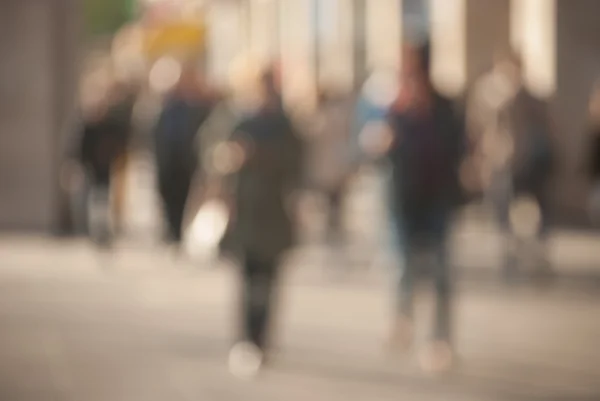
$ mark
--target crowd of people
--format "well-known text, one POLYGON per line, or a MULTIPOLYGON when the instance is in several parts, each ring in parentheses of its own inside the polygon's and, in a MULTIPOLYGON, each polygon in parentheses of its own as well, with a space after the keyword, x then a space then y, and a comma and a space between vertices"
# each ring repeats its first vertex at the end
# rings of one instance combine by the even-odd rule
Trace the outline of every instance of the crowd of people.
MULTIPOLYGON (((431 372, 447 371, 453 364, 452 323, 452 273, 448 258, 448 238, 457 209, 476 196, 488 199, 506 240, 504 271, 512 278, 519 270, 519 226, 512 217, 514 200, 525 195, 533 200, 537 213, 534 231, 542 246, 549 226, 547 189, 555 161, 552 140, 552 124, 543 104, 532 96, 524 86, 519 58, 513 54, 499 55, 491 71, 476 83, 464 108, 436 91, 430 78, 429 46, 405 45, 397 93, 390 105, 373 104, 370 99, 326 87, 319 92, 317 110, 309 119, 297 120, 283 102, 278 68, 272 67, 253 77, 249 100, 238 102, 213 89, 196 64, 185 64, 178 82, 166 96, 152 133, 158 186, 167 228, 165 235, 169 243, 180 244, 185 234, 186 208, 193 187, 199 187, 202 198, 218 197, 229 206, 230 219, 220 247, 238 262, 242 278, 239 340, 232 348, 229 361, 233 373, 245 376, 255 375, 267 361, 270 349, 269 332, 283 256, 296 242, 296 228, 302 191, 309 189, 322 193, 328 204, 328 243, 333 246, 344 242, 343 204, 349 185, 364 162, 389 171, 386 198, 398 260, 397 305, 389 347, 406 351, 413 343, 415 284, 425 269, 432 274, 436 298, 435 322, 429 343, 420 360, 422 367, 431 372), (431 254, 432 268, 422 269, 423 253, 431 254)), ((92 188, 90 200, 108 202, 112 177, 124 168, 131 125, 131 100, 125 88, 108 84, 105 96, 100 96, 85 109, 79 156, 92 188)), ((107 223, 90 232, 101 244, 109 244, 113 231, 107 223)), ((540 272, 550 269, 542 251, 538 264, 540 272)), ((594 178, 598 180, 598 161, 593 165, 594 178)), ((97 228, 99 217, 89 225, 97 228)))

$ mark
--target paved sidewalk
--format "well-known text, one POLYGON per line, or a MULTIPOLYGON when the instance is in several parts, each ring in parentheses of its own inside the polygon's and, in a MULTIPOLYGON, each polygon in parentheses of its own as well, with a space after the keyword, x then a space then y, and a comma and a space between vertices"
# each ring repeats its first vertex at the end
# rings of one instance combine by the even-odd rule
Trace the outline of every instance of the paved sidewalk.
MULTIPOLYGON (((368 287, 353 286, 351 281, 333 281, 323 274, 307 284, 299 270, 290 269, 285 279, 278 333, 280 354, 274 359, 274 366, 256 384, 237 381, 226 372, 225 357, 234 331, 235 279, 232 269, 202 270, 193 264, 173 258, 165 248, 136 247, 125 243, 111 255, 99 253, 84 242, 55 242, 14 237, 0 241, 0 325, 0 399, 13 401, 78 400, 92 401, 233 400, 394 400, 408 397, 412 400, 594 400, 600 398, 600 350, 598 346, 600 297, 548 289, 542 292, 524 288, 477 291, 462 289, 457 305, 456 342, 462 359, 456 374, 443 380, 423 377, 415 367, 414 358, 386 357, 381 348, 388 327, 392 301, 390 288, 381 280, 368 287)), ((417 316, 427 317, 431 303, 426 296, 417 316)), ((419 339, 424 337, 429 319, 419 319, 419 339)), ((357 272, 357 280, 369 272, 357 272)))

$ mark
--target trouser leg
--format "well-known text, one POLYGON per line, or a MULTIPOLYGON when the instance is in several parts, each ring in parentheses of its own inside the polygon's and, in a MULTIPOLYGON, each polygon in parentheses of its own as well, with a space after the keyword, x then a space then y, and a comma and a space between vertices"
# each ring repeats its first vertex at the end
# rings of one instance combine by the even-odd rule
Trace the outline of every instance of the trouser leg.
POLYGON ((415 289, 417 278, 417 269, 416 250, 413 244, 409 241, 405 247, 404 245, 400 255, 401 259, 400 263, 401 271, 399 278, 397 293, 397 315, 408 320, 412 320, 413 316, 415 289))
POLYGON ((106 244, 110 241, 112 236, 111 229, 110 206, 109 201, 110 196, 108 183, 100 182, 94 182, 88 194, 88 202, 87 206, 88 212, 88 225, 91 238, 102 244, 106 244))
POLYGON ((501 237, 502 245, 502 265, 503 273, 508 277, 514 276, 518 268, 518 259, 517 255, 518 251, 516 238, 514 234, 510 218, 510 211, 512 199, 512 185, 510 176, 503 174, 498 174, 493 180, 490 196, 494 216, 497 222, 501 237))
POLYGON ((333 242, 339 242, 341 234, 342 228, 342 208, 343 192, 341 188, 335 188, 328 193, 329 206, 328 223, 329 239, 333 242))
POLYGON ((435 245, 434 254, 434 260, 435 264, 433 270, 436 304, 434 328, 434 340, 439 341, 450 342, 451 338, 452 314, 452 292, 451 269, 448 263, 445 241, 441 241, 435 245))
POLYGON ((273 261, 263 261, 253 258, 247 258, 244 264, 243 271, 244 278, 243 285, 242 305, 243 317, 243 339, 251 342, 263 350, 267 347, 267 333, 270 323, 273 305, 272 304, 274 296, 276 275, 276 263, 273 261))
POLYGON ((192 174, 188 172, 180 172, 175 174, 165 174, 164 172, 160 178, 160 192, 163 202, 170 235, 173 241, 180 242, 183 236, 183 228, 186 205, 191 186, 192 174))

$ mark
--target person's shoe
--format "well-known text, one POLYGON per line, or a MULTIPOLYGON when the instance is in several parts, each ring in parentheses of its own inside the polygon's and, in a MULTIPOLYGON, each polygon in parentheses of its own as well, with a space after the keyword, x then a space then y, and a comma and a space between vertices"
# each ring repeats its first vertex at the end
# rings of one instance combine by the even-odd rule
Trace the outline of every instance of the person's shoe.
POLYGON ((390 336, 387 343, 387 350, 394 352, 407 352, 411 348, 413 341, 413 334, 414 330, 412 321, 404 316, 401 316, 396 319, 392 328, 390 336))
POLYGON ((445 341, 435 341, 430 344, 424 349, 419 358, 420 368, 426 373, 436 375, 446 373, 451 370, 454 364, 454 353, 449 343, 445 341))
POLYGON ((228 363, 231 374, 242 379, 251 379, 257 376, 263 365, 264 358, 263 353, 256 345, 249 342, 239 342, 230 351, 228 363))

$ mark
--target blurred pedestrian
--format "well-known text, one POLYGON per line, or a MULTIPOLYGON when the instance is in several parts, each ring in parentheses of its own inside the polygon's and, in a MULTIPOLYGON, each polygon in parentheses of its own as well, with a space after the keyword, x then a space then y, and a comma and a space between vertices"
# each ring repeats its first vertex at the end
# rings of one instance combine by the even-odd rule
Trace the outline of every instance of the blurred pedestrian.
POLYGON ((537 267, 541 272, 549 267, 543 244, 546 237, 548 225, 548 203, 547 186, 552 172, 553 156, 549 117, 544 105, 529 92, 523 83, 521 58, 516 54, 511 52, 507 55, 499 54, 491 72, 483 76, 476 85, 470 97, 468 107, 468 130, 474 150, 472 157, 472 168, 479 172, 479 185, 490 201, 505 239, 504 271, 508 277, 513 277, 518 269, 519 243, 518 238, 522 231, 532 231, 530 226, 536 227, 533 231, 540 243, 540 251, 537 267), (515 211, 515 201, 526 196, 532 198, 535 203, 532 212, 522 216, 517 223, 514 212, 511 220, 511 211, 515 211))
POLYGON ((215 103, 214 97, 203 79, 202 75, 193 64, 186 64, 182 70, 180 78, 173 90, 167 96, 154 133, 156 158, 157 162, 159 191, 164 207, 168 227, 167 240, 179 246, 183 238, 185 210, 194 175, 199 164, 198 133, 202 125, 211 113, 215 103))
POLYGON ((458 169, 461 162, 464 143, 462 120, 455 111, 451 102, 436 92, 430 80, 429 46, 405 46, 399 93, 388 114, 388 128, 369 147, 372 154, 384 154, 391 167, 390 202, 398 244, 403 256, 402 270, 399 282, 396 316, 389 344, 395 348, 405 348, 411 345, 414 325, 413 304, 416 281, 424 269, 419 257, 422 251, 433 256, 432 272, 435 286, 436 304, 434 331, 427 348, 422 353, 421 364, 424 369, 435 372, 449 369, 453 360, 453 349, 451 341, 452 302, 451 273, 447 255, 447 241, 451 220, 459 199, 458 169))
POLYGON ((291 122, 283 107, 278 90, 274 87, 272 77, 264 75, 253 95, 259 94, 258 107, 239 123, 228 142, 231 158, 228 180, 232 194, 231 199, 232 213, 228 245, 240 261, 242 270, 241 309, 242 320, 239 341, 231 350, 229 361, 232 374, 250 376, 258 372, 269 349, 268 332, 273 312, 277 279, 283 255, 294 243, 295 219, 295 190, 299 184, 300 166, 300 144, 291 122))
POLYGON ((313 119, 314 125, 309 140, 310 149, 307 162, 313 187, 318 193, 323 195, 327 204, 327 240, 330 245, 337 246, 343 243, 343 204, 353 167, 350 132, 352 113, 350 100, 341 93, 336 93, 334 89, 323 90, 320 96, 317 111, 313 119))
POLYGON ((87 227, 91 236, 102 245, 110 244, 113 234, 110 204, 110 192, 111 178, 116 160, 126 149, 126 138, 123 134, 122 125, 118 118, 115 118, 111 95, 114 83, 107 71, 101 71, 90 75, 84 85, 85 97, 82 102, 84 114, 80 148, 80 159, 90 189, 87 194, 87 204, 86 211, 88 219, 87 227))

